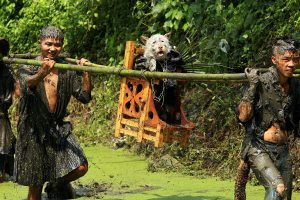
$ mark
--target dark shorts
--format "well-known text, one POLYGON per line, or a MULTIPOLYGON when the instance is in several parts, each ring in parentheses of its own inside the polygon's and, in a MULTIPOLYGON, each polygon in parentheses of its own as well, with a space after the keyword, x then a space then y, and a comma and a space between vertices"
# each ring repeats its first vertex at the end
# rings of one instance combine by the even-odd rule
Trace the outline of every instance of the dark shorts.
POLYGON ((51 141, 43 143, 37 142, 36 138, 33 135, 30 140, 26 141, 26 145, 24 145, 24 142, 17 140, 16 150, 15 167, 14 171, 15 181, 21 185, 32 186, 39 186, 43 185, 46 181, 54 181, 58 178, 62 177, 66 175, 83 164, 88 162, 82 149, 79 145, 74 135, 70 134, 65 142, 64 146, 56 147, 51 141))

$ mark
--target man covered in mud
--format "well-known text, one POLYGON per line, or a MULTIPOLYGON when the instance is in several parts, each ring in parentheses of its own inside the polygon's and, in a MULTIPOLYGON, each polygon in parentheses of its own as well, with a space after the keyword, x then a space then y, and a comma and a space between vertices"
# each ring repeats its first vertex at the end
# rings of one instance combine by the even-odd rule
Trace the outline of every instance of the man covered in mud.
POLYGON ((276 40, 272 48, 272 61, 274 66, 269 68, 268 72, 261 74, 256 69, 246 69, 245 72, 250 84, 249 88, 244 94, 239 105, 239 117, 240 121, 246 123, 246 134, 242 156, 243 161, 239 167, 247 172, 247 165, 249 165, 255 174, 260 183, 265 187, 265 200, 291 200, 292 192, 292 162, 289 153, 289 148, 288 143, 291 136, 300 136, 298 131, 300 111, 300 87, 298 81, 292 76, 299 63, 299 42, 289 37, 283 37, 276 40))
MULTIPOLYGON (((29 186, 28 200, 40 200, 43 184, 49 182, 45 189, 49 199, 69 199, 74 197, 74 193, 70 184, 70 182, 75 180, 84 175, 88 169, 88 163, 83 151, 77 142, 75 137, 72 133, 72 126, 70 122, 64 121, 67 106, 72 95, 82 103, 88 103, 91 99, 91 78, 89 73, 83 72, 80 78, 75 71, 61 70, 54 67, 56 62, 64 63, 58 56, 62 49, 64 40, 64 36, 60 29, 53 26, 48 26, 43 28, 39 36, 39 44, 42 54, 35 59, 43 61, 41 66, 23 66, 18 70, 21 94, 20 97, 20 116, 18 124, 18 138, 16 146, 16 151, 15 172, 16 182, 22 185, 29 186)), ((81 59, 77 64, 83 64, 87 60, 81 59)))
POLYGON ((12 105, 14 89, 15 81, 11 72, 8 66, 2 61, 2 57, 7 55, 9 51, 9 44, 7 40, 3 38, 0 38, 0 59, 1 57, 0 64, 0 183, 4 181, 5 174, 12 176, 13 174, 14 156, 14 152, 15 144, 16 140, 14 135, 12 132, 11 126, 8 115, 8 108, 12 105))

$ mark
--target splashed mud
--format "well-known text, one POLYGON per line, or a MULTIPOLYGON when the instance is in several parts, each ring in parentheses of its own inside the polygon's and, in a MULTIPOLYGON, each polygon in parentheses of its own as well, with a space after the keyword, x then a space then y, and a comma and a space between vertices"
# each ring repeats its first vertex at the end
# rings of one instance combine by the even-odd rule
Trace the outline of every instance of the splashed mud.
MULTIPOLYGON (((175 173, 166 173, 160 172, 152 173, 147 171, 147 162, 145 158, 134 155, 134 154, 122 149, 115 150, 104 146, 97 145, 97 146, 83 148, 89 160, 89 171, 85 176, 73 183, 73 184, 78 200, 104 199, 117 200, 206 200, 229 200, 233 199, 233 195, 234 181, 222 181, 214 177, 202 178, 193 177, 175 173)), ((0 183, 0 200, 25 200, 27 196, 27 188, 10 182, 0 183)), ((262 186, 250 186, 248 183, 247 192, 247 200, 263 199, 264 193, 262 186)), ((293 200, 300 199, 300 193, 293 193, 293 200)), ((45 192, 43 194, 43 200, 47 200, 45 192)))

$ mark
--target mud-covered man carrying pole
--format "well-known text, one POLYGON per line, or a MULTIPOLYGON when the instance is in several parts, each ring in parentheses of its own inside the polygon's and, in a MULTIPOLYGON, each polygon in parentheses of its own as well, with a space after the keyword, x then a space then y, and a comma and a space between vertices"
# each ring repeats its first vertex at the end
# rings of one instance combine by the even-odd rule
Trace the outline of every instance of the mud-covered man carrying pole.
MULTIPOLYGON (((8 115, 8 108, 12 105, 14 89, 15 81, 10 71, 8 66, 1 61, 0 62, 0 183, 4 181, 5 174, 13 175, 14 155, 15 137, 12 132, 11 126, 8 115)), ((7 40, 3 38, 0 38, 0 57, 8 55, 9 49, 9 44, 7 40)))
POLYGON ((239 105, 239 119, 243 122, 247 123, 247 136, 244 142, 244 148, 242 154, 244 163, 240 166, 248 164, 251 168, 259 181, 265 188, 265 200, 291 200, 292 192, 292 164, 289 152, 289 148, 288 144, 290 136, 300 136, 298 131, 300 111, 300 89, 299 82, 292 76, 299 63, 299 42, 289 37, 282 37, 275 42, 272 48, 272 61, 275 66, 269 68, 268 72, 261 74, 255 69, 246 69, 245 72, 250 84, 239 105))
MULTIPOLYGON (((63 62, 58 56, 62 49, 64 40, 64 35, 59 29, 53 26, 48 26, 43 28, 39 36, 39 44, 41 51, 41 55, 35 59, 43 61, 42 66, 22 66, 18 71, 19 76, 21 93, 20 98, 20 116, 18 124, 18 138, 16 148, 16 155, 15 170, 16 182, 22 185, 29 186, 28 200, 40 200, 43 184, 49 182, 44 190, 48 193, 48 199, 71 199, 74 195, 70 183, 82 176, 88 171, 88 163, 83 151, 77 142, 75 137, 72 133, 72 125, 68 122, 63 120, 66 115, 66 109, 72 95, 82 103, 88 103, 91 99, 91 78, 89 73, 84 72, 82 78, 77 75, 75 71, 59 70, 54 67, 56 62, 63 62)), ((81 59, 77 64, 83 64, 87 60, 81 59)))

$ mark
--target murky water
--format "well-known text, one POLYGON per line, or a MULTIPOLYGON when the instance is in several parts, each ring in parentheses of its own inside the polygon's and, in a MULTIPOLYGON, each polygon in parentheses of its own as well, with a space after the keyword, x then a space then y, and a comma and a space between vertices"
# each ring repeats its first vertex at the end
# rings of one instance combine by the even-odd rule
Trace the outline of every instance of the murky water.
MULTIPOLYGON (((90 170, 87 174, 73 184, 79 200, 101 199, 128 200, 233 200, 233 195, 234 181, 222 181, 213 177, 202 179, 196 177, 192 177, 175 173, 152 173, 147 171, 147 163, 145 159, 122 149, 116 150, 102 146, 96 146, 94 147, 88 147, 84 148, 89 161, 90 170)), ((27 188, 10 182, 0 184, 0 199, 13 200, 26 199, 27 193, 27 188)), ((262 186, 248 186, 247 191, 247 200, 252 200, 263 199, 264 193, 262 186)), ((300 193, 293 193, 293 200, 300 199, 300 193)), ((47 199, 45 193, 43 193, 43 200, 47 199)))

